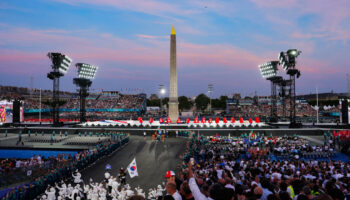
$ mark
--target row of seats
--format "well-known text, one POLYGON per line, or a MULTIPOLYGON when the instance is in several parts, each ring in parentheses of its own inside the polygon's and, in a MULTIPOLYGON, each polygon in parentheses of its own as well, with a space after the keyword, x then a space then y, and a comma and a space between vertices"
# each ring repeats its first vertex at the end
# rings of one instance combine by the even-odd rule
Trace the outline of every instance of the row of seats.
POLYGON ((47 143, 58 143, 68 138, 68 137, 64 136, 60 137, 62 136, 56 136, 52 138, 52 136, 50 135, 43 135, 45 136, 39 135, 36 136, 34 135, 31 136, 26 138, 27 143, 28 142, 32 142, 47 143))
POLYGON ((95 136, 89 137, 91 136, 86 137, 74 136, 76 137, 72 137, 64 141, 64 144, 69 145, 95 145, 99 142, 104 141, 106 141, 111 138, 109 137, 101 137, 95 136))

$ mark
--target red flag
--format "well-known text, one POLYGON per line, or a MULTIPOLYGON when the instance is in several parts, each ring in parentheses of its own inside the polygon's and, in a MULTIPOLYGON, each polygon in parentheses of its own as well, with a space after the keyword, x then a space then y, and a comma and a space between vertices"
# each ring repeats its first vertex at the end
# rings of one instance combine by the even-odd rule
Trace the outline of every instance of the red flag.
POLYGON ((227 120, 225 116, 223 119, 224 124, 225 123, 227 123, 227 120))
POLYGON ((256 117, 255 121, 256 123, 260 123, 260 121, 259 117, 256 117))
POLYGON ((243 119, 244 118, 240 117, 240 123, 244 123, 243 119))
POLYGON ((176 123, 178 124, 182 123, 181 122, 180 118, 178 118, 176 123))
POLYGON ((143 119, 140 117, 139 116, 138 121, 142 124, 143 123, 143 119))
POLYGON ((186 120, 187 125, 188 124, 190 123, 190 119, 188 117, 186 120))
POLYGON ((235 123, 235 121, 234 117, 231 117, 231 123, 235 123))
POLYGON ((195 117, 194 122, 195 123, 199 123, 198 117, 195 117))
POLYGON ((201 121, 201 123, 206 123, 206 120, 204 116, 201 121))
POLYGON ((164 121, 161 117, 159 120, 159 123, 164 123, 164 121))
POLYGON ((216 123, 218 124, 220 121, 218 117, 216 117, 215 122, 216 123))
POLYGON ((171 123, 170 117, 167 117, 166 123, 171 123))
POLYGON ((212 123, 212 118, 209 118, 208 123, 212 123))
POLYGON ((253 122, 251 118, 249 118, 249 123, 252 124, 253 122))
POLYGON ((152 125, 153 121, 153 119, 152 116, 149 120, 149 124, 150 122, 152 125))

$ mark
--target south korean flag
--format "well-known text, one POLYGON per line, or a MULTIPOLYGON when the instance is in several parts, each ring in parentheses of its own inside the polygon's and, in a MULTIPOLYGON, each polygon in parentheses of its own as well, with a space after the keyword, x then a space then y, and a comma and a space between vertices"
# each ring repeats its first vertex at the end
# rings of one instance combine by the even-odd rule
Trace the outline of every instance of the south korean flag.
POLYGON ((131 178, 136 177, 134 176, 138 176, 138 173, 136 165, 136 158, 133 159, 133 160, 129 165, 127 169, 131 178))

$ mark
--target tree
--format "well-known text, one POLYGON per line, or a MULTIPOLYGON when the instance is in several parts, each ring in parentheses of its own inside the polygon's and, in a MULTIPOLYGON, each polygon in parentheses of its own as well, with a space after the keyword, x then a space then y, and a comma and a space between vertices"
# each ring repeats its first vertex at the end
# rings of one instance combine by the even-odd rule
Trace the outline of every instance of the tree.
POLYGON ((155 107, 154 106, 160 107, 160 99, 155 99, 153 100, 147 99, 146 105, 151 107, 155 107))
POLYGON ((214 108, 225 109, 226 107, 226 101, 228 97, 226 96, 220 96, 220 98, 218 99, 212 99, 212 108, 214 108))
POLYGON ((179 109, 182 110, 187 110, 191 108, 192 107, 192 103, 190 102, 186 96, 181 96, 178 98, 179 104, 179 109))
POLYGON ((195 100, 196 105, 197 109, 202 110, 202 111, 205 110, 210 102, 210 100, 206 95, 202 93, 203 94, 198 95, 195 100))

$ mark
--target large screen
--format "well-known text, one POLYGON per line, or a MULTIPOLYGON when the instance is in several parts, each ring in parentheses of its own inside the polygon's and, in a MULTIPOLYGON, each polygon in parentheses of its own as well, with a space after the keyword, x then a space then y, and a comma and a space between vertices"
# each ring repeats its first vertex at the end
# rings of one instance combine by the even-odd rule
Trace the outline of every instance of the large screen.
POLYGON ((13 121, 13 103, 9 101, 5 100, 1 100, 0 103, 0 123, 12 123, 13 121))

